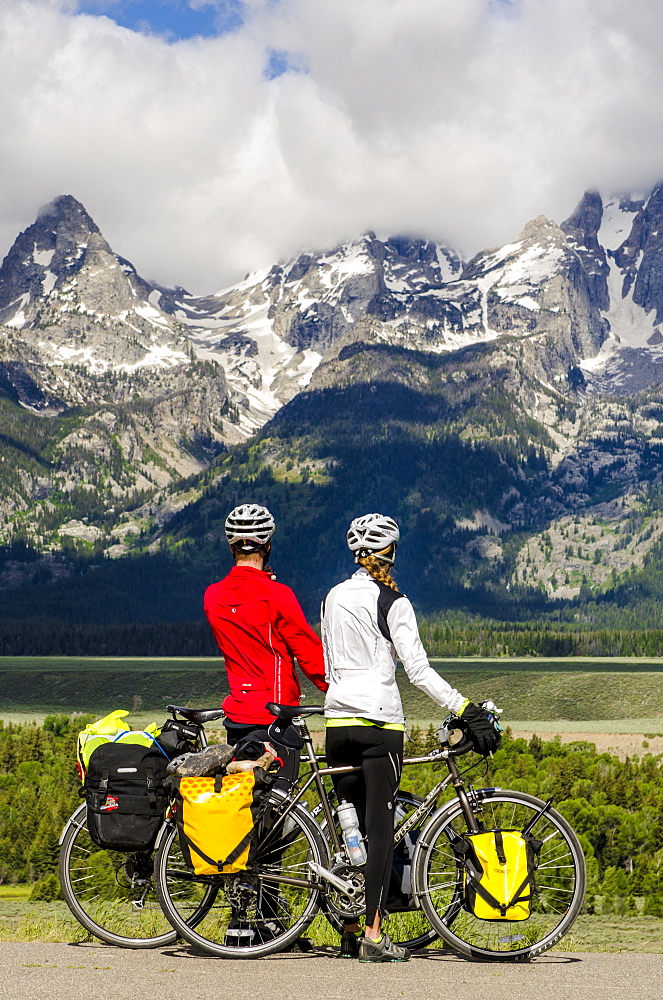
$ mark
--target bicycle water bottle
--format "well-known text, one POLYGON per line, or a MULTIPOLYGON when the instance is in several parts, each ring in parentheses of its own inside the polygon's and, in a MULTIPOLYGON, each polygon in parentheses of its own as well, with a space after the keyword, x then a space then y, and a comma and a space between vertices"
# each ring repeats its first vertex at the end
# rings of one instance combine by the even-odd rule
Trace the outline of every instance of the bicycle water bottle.
POLYGON ((361 865, 365 863, 367 858, 365 846, 359 828, 357 813, 354 805, 343 799, 337 808, 337 813, 349 859, 352 865, 361 865))

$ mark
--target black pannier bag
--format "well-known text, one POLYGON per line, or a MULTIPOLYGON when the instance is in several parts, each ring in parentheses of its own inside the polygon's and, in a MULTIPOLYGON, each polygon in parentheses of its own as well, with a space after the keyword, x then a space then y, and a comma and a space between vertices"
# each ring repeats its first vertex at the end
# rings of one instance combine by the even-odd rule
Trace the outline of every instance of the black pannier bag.
POLYGON ((198 724, 185 722, 168 718, 162 727, 156 739, 158 743, 167 755, 172 759, 185 753, 195 751, 202 727, 198 724))
POLYGON ((119 742, 103 744, 95 749, 90 757, 83 790, 87 805, 87 822, 90 838, 101 848, 123 851, 143 850, 152 847, 162 822, 170 796, 170 779, 166 771, 168 759, 159 747, 119 742))

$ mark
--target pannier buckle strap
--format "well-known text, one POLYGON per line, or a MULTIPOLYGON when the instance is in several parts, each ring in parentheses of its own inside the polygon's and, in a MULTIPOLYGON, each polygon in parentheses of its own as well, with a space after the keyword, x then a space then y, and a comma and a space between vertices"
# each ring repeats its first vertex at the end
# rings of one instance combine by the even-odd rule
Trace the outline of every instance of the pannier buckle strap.
POLYGON ((152 768, 146 767, 145 771, 146 775, 146 781, 148 796, 151 805, 156 805, 156 796, 155 792, 156 784, 154 777, 154 772, 152 768))
POLYGON ((251 842, 254 830, 250 830, 224 860, 215 860, 211 858, 205 853, 181 830, 179 832, 180 839, 184 841, 186 845, 211 866, 216 866, 220 874, 225 866, 232 864, 236 861, 251 842))
POLYGON ((503 836, 501 830, 497 830, 495 833, 495 846, 498 859, 501 865, 506 865, 507 860, 504 848, 503 836))

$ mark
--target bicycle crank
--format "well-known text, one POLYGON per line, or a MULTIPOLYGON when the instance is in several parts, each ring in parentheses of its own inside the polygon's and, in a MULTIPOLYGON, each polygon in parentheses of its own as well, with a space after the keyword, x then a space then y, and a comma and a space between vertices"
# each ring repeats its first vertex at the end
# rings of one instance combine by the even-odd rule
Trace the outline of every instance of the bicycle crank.
POLYGON ((327 904, 338 916, 346 918, 355 918, 365 913, 365 878, 363 869, 349 864, 337 864, 330 870, 314 862, 308 861, 309 866, 314 873, 328 882, 331 887, 325 895, 327 904))

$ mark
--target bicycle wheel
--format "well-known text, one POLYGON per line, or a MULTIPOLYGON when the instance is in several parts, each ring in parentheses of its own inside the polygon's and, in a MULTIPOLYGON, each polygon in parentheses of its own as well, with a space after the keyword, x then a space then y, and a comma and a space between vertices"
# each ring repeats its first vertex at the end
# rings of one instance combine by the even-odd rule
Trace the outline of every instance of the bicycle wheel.
POLYGON ((300 937, 312 921, 319 907, 320 895, 308 862, 328 866, 326 847, 318 826, 303 808, 296 806, 283 823, 278 820, 257 844, 255 863, 250 870, 233 875, 195 876, 187 867, 182 856, 175 826, 171 824, 164 830, 157 848, 155 867, 156 893, 164 913, 178 934, 198 949, 221 958, 255 958, 286 949, 300 937), (201 913, 201 901, 211 890, 214 895, 201 913))
MULTIPOLYGON (((423 948, 435 941, 439 935, 432 927, 428 918, 421 908, 413 908, 409 895, 408 876, 410 872, 410 861, 418 831, 415 829, 414 834, 409 835, 403 844, 395 850, 390 897, 387 902, 388 918, 388 932, 391 938, 397 945, 413 950, 423 948)), ((399 790, 396 797, 396 809, 397 827, 425 800, 421 797, 415 794, 399 790)), ((344 927, 343 919, 330 908, 327 901, 323 899, 322 908, 327 920, 340 935, 344 927)), ((321 827, 326 832, 326 821, 321 827)))
POLYGON ((122 853, 102 849, 91 841, 86 824, 86 807, 83 803, 71 816, 62 834, 59 861, 59 876, 64 898, 76 919, 93 935, 110 944, 136 949, 161 947, 174 942, 178 936, 164 916, 155 896, 153 882, 153 852, 122 853))
MULTIPOLYGON (((414 865, 415 890, 432 925, 443 939, 458 952, 471 959, 511 962, 528 960, 555 945, 571 927, 581 908, 585 886, 585 861, 577 836, 561 815, 550 808, 538 818, 531 832, 534 837, 543 842, 535 875, 529 919, 519 921, 478 919, 463 907, 463 863, 452 847, 453 837, 469 832, 459 803, 453 802, 435 815, 422 833, 414 865)), ((489 789, 479 793, 479 801, 474 810, 482 829, 523 829, 544 806, 542 801, 524 793, 489 789)))
MULTIPOLYGON (((398 910, 396 899, 392 904, 388 898, 387 907, 389 914, 387 929, 390 937, 400 946, 413 951, 427 946, 437 940, 439 935, 433 928, 425 912, 421 908, 414 909, 410 906, 398 910)), ((399 863, 405 862, 406 867, 404 872, 407 876, 407 863, 413 859, 416 840, 427 817, 425 817, 420 826, 405 838, 405 842, 395 850, 392 884, 393 889, 397 889, 395 882, 400 871, 399 863)), ((399 790, 396 797, 396 812, 398 825, 408 818, 423 802, 423 798, 415 794, 399 790)), ((408 889, 406 876, 404 889, 408 889)))

